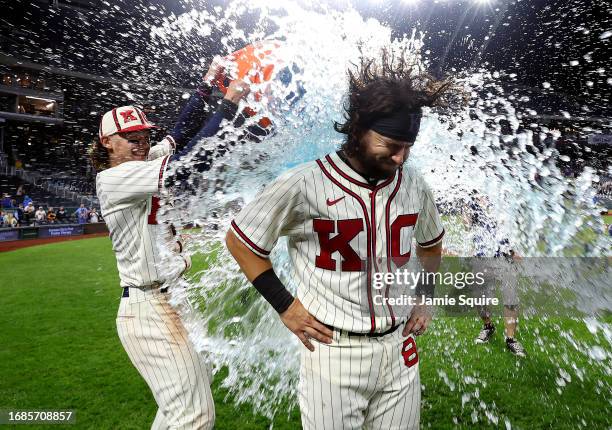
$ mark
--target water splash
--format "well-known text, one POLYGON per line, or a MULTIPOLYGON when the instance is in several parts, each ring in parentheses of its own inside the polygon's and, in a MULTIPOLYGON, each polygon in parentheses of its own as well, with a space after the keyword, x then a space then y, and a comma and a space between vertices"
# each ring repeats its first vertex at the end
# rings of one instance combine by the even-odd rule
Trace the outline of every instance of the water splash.
MULTIPOLYGON (((254 292, 222 245, 231 218, 267 183, 287 168, 334 150, 343 138, 332 130, 332 120, 341 120, 347 68, 362 54, 376 57, 382 47, 407 50, 418 65, 426 70, 430 61, 422 51, 425 34, 416 31, 393 40, 390 28, 373 19, 364 20, 354 9, 336 10, 322 5, 306 8, 294 2, 283 2, 283 6, 271 6, 266 2, 236 0, 211 12, 193 10, 170 18, 151 30, 155 42, 152 50, 178 46, 197 57, 199 48, 189 43, 193 35, 206 36, 219 31, 224 33, 218 53, 225 54, 260 39, 282 40, 283 50, 278 54, 302 70, 293 78, 302 82, 307 94, 294 105, 249 98, 244 104, 256 108, 260 116, 269 116, 276 125, 277 133, 259 144, 243 143, 217 162, 215 169, 198 176, 197 193, 177 196, 174 207, 168 207, 161 217, 178 225, 197 219, 203 230, 190 234, 189 253, 206 256, 207 268, 192 276, 184 293, 176 293, 173 300, 182 304, 187 325, 198 349, 208 352, 216 370, 228 368, 228 377, 222 382, 238 403, 249 402, 263 415, 272 416, 284 401, 295 407, 299 345, 280 322, 275 312, 254 292), (238 26, 249 17, 248 31, 238 26)), ((503 84, 504 73, 484 69, 456 74, 456 81, 471 98, 468 105, 449 114, 427 111, 409 162, 421 170, 447 214, 448 232, 444 247, 460 256, 473 254, 458 216, 473 188, 489 201, 489 216, 497 221, 495 232, 481 231, 492 245, 507 237, 524 256, 610 256, 610 240, 602 235, 603 225, 592 196, 600 173, 586 167, 575 179, 564 176, 558 166, 561 156, 552 144, 539 148, 532 144, 535 131, 520 127, 534 113, 526 98, 509 94, 503 84)), ((462 407, 470 408, 472 423, 482 420, 511 429, 511 421, 482 399, 479 390, 487 385, 479 376, 454 368, 452 376, 441 370, 439 374, 450 390, 460 392, 462 407)), ((610 327, 605 322, 589 319, 586 323, 591 331, 591 343, 579 341, 561 329, 562 337, 551 342, 552 348, 570 347, 584 355, 587 362, 609 375, 610 327)), ((559 389, 583 380, 585 371, 575 365, 560 367, 551 359, 556 374, 549 376, 559 389)), ((293 292, 285 243, 281 242, 271 255, 276 271, 293 292)), ((252 87, 254 92, 284 94, 290 90, 275 83, 252 87)), ((446 343, 432 340, 433 348, 450 360, 456 352, 446 343)), ((238 139, 238 133, 228 124, 224 125, 225 139, 238 139)), ((545 352, 551 345, 538 336, 535 342, 545 352)), ((221 139, 209 139, 201 147, 214 148, 221 139)), ((609 395, 611 386, 606 384, 598 388, 609 395)), ((604 277, 596 285, 609 288, 604 277)), ((603 302, 603 309, 611 310, 609 300, 603 302)), ((560 135, 541 127, 552 134, 553 142, 560 135)))

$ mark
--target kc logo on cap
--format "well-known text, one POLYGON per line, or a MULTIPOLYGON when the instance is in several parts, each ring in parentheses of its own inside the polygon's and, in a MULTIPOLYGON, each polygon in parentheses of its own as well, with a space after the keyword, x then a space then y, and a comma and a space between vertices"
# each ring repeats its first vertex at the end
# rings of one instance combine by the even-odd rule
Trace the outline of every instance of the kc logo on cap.
POLYGON ((121 132, 130 132, 156 128, 153 124, 148 121, 143 111, 135 106, 123 106, 121 107, 115 108, 105 113, 102 118, 99 130, 99 136, 100 138, 112 135, 121 132))
POLYGON ((138 121, 137 120, 137 119, 133 114, 134 111, 130 109, 119 113, 123 118, 124 122, 138 121))

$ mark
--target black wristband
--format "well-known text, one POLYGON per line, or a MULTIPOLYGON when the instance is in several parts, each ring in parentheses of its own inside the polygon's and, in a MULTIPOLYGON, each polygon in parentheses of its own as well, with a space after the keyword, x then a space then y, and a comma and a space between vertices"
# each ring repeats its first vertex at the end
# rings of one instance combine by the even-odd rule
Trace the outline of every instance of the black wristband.
POLYGON ((222 112, 223 118, 229 120, 233 119, 236 114, 238 107, 238 105, 226 99, 222 99, 221 104, 218 110, 222 112))
POLYGON ((269 269, 258 276, 252 283, 257 290, 272 306, 279 314, 284 312, 291 304, 295 299, 285 287, 275 273, 273 269, 269 269))

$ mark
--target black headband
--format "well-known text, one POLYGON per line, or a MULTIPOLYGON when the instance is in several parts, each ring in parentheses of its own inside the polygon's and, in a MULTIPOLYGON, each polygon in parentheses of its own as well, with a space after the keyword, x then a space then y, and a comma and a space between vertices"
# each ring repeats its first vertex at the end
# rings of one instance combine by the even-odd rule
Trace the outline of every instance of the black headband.
POLYGON ((386 137, 402 141, 415 142, 420 126, 422 115, 420 111, 406 109, 402 109, 391 114, 378 119, 372 122, 368 128, 386 137))

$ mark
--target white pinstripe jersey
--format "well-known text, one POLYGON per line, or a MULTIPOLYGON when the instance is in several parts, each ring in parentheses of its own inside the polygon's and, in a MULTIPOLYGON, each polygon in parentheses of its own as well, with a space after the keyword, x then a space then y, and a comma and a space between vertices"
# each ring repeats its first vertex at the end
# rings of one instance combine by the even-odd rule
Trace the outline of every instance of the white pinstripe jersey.
POLYGON ((232 223, 233 233, 258 256, 267 257, 280 236, 287 236, 289 253, 297 286, 297 296, 309 312, 321 321, 337 328, 357 332, 384 331, 404 319, 394 315, 391 307, 386 315, 374 315, 372 300, 372 277, 374 272, 394 271, 407 263, 411 256, 413 236, 422 247, 430 247, 441 241, 444 231, 431 191, 420 175, 408 166, 401 169, 391 179, 379 181, 375 187, 370 185, 334 152, 323 159, 301 165, 283 174, 267 187, 241 211, 232 223))
MULTIPOLYGON (((159 206, 159 195, 163 187, 165 171, 169 156, 174 152, 174 140, 168 136, 159 144, 151 148, 147 161, 129 161, 98 173, 96 179, 96 188, 101 207, 102 214, 109 229, 122 287, 132 287, 145 286, 164 281, 164 275, 157 269, 162 260, 159 251, 157 242, 160 232, 169 245, 174 240, 171 224, 157 224, 156 213, 159 206)), ((173 261, 180 266, 175 269, 180 273, 191 265, 188 259, 181 258, 173 261)))

